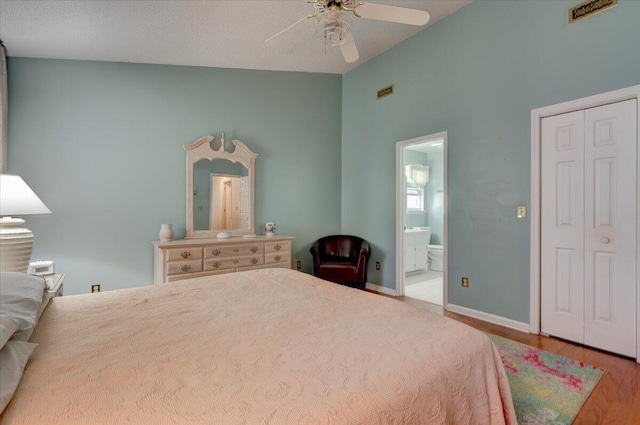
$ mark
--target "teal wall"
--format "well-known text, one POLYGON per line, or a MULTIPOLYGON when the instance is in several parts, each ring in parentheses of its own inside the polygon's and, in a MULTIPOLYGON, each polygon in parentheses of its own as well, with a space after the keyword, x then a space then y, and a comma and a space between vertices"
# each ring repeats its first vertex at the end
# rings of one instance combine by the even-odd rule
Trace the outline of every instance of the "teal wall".
POLYGON ((67 272, 66 293, 88 292, 90 283, 102 283, 105 290, 151 283, 152 273, 151 241, 157 239, 160 223, 173 223, 177 239, 185 236, 185 161, 182 146, 208 133, 241 139, 259 155, 256 176, 256 226, 260 231, 265 221, 276 222, 279 233, 295 235, 294 255, 303 261, 303 270, 310 271, 308 247, 318 237, 342 231, 369 239, 373 251, 368 272, 369 281, 391 288, 395 287, 395 142, 447 130, 449 163, 449 302, 527 323, 529 316, 529 220, 516 219, 516 206, 530 203, 530 110, 640 83, 640 2, 621 0, 616 8, 575 24, 567 24, 567 11, 576 1, 476 1, 343 76, 332 75, 150 65, 9 58, 9 125, 8 172, 22 175, 55 214, 27 218, 27 227, 35 232, 34 258, 54 258, 60 271, 67 272), (377 102, 375 91, 393 82, 395 94, 377 102), (470 289, 460 288, 460 277, 470 276, 470 289), (382 271, 375 271, 375 261, 382 261, 382 271))
POLYGON ((169 66, 14 58, 8 60, 9 90, 8 172, 21 175, 52 211, 54 215, 27 217, 26 225, 35 235, 33 258, 56 259, 57 270, 66 273, 65 294, 89 293, 91 283, 101 283, 103 291, 152 283, 152 241, 158 239, 160 223, 173 223, 177 239, 185 236, 185 154, 182 147, 204 135, 226 133, 226 139, 240 139, 259 155, 256 165, 255 223, 260 231, 268 220, 277 223, 279 233, 295 235, 293 259, 300 258, 306 271, 310 270, 309 245, 319 237, 340 231, 341 153, 341 75, 169 66))
POLYGON ((530 113, 533 109, 640 83, 640 1, 620 1, 616 8, 571 25, 567 23, 568 10, 577 1, 487 1, 477 0, 453 14, 343 76, 342 129, 342 231, 364 237, 372 243, 372 253, 368 273, 369 281, 391 288, 395 286, 395 142, 448 130, 449 246, 449 302, 523 322, 529 322, 529 219, 516 219, 516 206, 530 203, 530 113), (394 83, 394 95, 376 101, 376 90, 394 83), (461 276, 470 277, 470 288, 460 286, 461 276), (382 261, 382 271, 374 270, 375 261, 382 261))

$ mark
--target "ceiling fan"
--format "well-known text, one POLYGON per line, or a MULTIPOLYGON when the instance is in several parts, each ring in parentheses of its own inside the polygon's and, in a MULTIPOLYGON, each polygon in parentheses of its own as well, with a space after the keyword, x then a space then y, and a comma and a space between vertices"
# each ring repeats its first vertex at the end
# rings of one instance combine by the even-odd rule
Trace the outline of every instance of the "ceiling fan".
POLYGON ((346 61, 352 63, 358 60, 359 54, 351 32, 354 21, 352 14, 358 18, 372 19, 420 26, 425 25, 430 19, 429 13, 425 11, 374 3, 359 2, 355 0, 306 0, 315 7, 317 13, 308 15, 266 40, 265 44, 298 34, 307 28, 315 25, 327 44, 334 46, 339 46, 346 61))

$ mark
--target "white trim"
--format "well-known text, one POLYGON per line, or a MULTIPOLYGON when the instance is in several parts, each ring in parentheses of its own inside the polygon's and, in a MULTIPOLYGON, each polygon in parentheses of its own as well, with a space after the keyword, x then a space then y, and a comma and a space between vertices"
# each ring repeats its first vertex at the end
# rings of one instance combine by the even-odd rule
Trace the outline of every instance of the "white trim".
POLYGON ((404 148, 411 145, 428 142, 432 140, 443 139, 443 159, 444 163, 443 170, 444 176, 443 225, 443 304, 446 305, 448 301, 448 192, 448 131, 443 131, 438 133, 417 137, 412 139, 401 141, 396 143, 396 229, 395 233, 396 245, 396 281, 395 294, 401 297, 404 293, 404 252, 403 247, 404 225, 403 221, 404 209, 404 148))
MULTIPOLYGON (((541 160, 540 155, 541 145, 540 134, 541 120, 546 117, 633 99, 636 99, 638 116, 636 125, 640 125, 640 84, 626 88, 540 108, 531 111, 531 181, 530 234, 530 318, 529 332, 536 334, 540 333, 540 248, 541 244, 540 235, 540 172, 541 160)), ((640 347, 640 290, 637 290, 637 340, 636 344, 640 347)), ((637 349, 636 361, 640 364, 640 349, 637 349)), ((640 273, 637 273, 637 288, 640 288, 640 273)), ((637 132, 638 144, 640 148, 640 127, 637 132)), ((640 226, 638 226, 637 241, 640 241, 640 226)), ((638 195, 638 208, 640 211, 640 189, 638 195)), ((637 264, 640 264, 640 252, 638 252, 637 264)), ((638 149, 638 162, 640 165, 640 149, 638 149)))
POLYGON ((522 332, 529 333, 529 324, 527 323, 517 321, 500 316, 452 304, 446 304, 446 310, 494 324, 517 330, 522 332))
POLYGON ((531 196, 529 213, 530 217, 530 326, 529 331, 537 335, 540 331, 540 268, 541 262, 540 257, 541 233, 540 235, 541 207, 540 168, 541 164, 540 139, 540 129, 542 117, 535 110, 531 112, 531 188, 530 190, 531 196))
POLYGON ((366 285, 366 289, 383 294, 393 296, 397 296, 396 291, 393 289, 367 282, 366 285))
POLYGON ((444 179, 444 183, 443 188, 444 192, 443 203, 443 245, 444 243, 443 252, 443 306, 448 305, 448 253, 449 249, 448 234, 448 201, 449 197, 448 192, 448 134, 446 130, 443 135, 443 143, 444 153, 443 157, 444 165, 443 169, 444 179))

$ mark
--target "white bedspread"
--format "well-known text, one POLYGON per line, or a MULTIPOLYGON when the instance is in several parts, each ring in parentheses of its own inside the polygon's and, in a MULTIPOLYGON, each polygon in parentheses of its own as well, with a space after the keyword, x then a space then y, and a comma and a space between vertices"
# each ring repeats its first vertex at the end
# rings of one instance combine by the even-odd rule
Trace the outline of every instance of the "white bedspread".
POLYGON ((497 350, 484 334, 456 321, 424 311, 389 298, 329 283, 302 273, 281 269, 267 269, 95 294, 53 298, 30 340, 40 344, 26 369, 24 377, 3 418, 3 424, 461 424, 488 424, 517 423, 506 376, 497 350))

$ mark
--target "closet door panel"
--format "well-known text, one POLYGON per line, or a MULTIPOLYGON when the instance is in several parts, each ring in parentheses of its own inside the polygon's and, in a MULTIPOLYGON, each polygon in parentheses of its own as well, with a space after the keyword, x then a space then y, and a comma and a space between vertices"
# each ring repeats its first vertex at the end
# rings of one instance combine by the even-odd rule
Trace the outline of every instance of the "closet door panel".
POLYGON ((637 214, 636 207, 637 169, 636 100, 631 100, 585 110, 585 217, 585 344, 632 357, 636 356, 636 257, 637 214))
POLYGON ((584 299, 583 295, 584 261, 584 111, 579 111, 542 119, 542 157, 541 182, 542 188, 541 211, 541 329, 543 333, 582 343, 584 335, 584 299))

